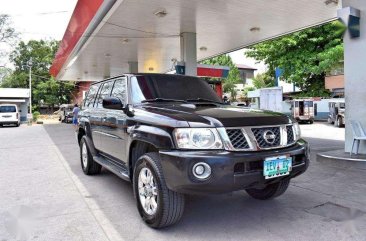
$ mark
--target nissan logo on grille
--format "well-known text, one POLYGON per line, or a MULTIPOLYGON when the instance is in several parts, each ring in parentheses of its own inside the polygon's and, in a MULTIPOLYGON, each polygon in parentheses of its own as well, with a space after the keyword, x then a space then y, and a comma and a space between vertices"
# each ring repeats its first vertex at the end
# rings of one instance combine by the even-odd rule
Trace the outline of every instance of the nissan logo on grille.
POLYGON ((269 144, 273 144, 274 143, 276 139, 276 135, 270 130, 266 130, 268 131, 264 131, 263 136, 264 140, 269 144))

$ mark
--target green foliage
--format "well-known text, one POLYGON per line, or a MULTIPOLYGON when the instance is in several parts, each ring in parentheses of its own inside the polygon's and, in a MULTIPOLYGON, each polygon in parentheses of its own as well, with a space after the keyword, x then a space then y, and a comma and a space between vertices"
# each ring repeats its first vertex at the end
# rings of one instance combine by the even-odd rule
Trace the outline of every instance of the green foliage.
POLYGON ((12 26, 11 27, 12 24, 10 16, 5 14, 0 14, 0 57, 3 57, 7 55, 7 51, 4 47, 8 46, 12 46, 15 44, 18 39, 18 34, 12 26))
POLYGON ((253 91, 257 89, 256 88, 251 86, 248 86, 244 88, 243 93, 244 98, 248 98, 248 93, 249 91, 253 91))
POLYGON ((40 112, 36 111, 34 112, 33 113, 33 120, 35 123, 38 119, 40 115, 40 112))
POLYGON ((253 84, 256 89, 266 88, 275 86, 275 81, 274 77, 271 76, 266 73, 261 73, 263 74, 259 74, 253 78, 253 84))
POLYGON ((57 104, 68 103, 70 102, 70 93, 74 88, 74 84, 71 82, 57 81, 50 76, 49 70, 58 47, 58 41, 31 40, 28 43, 21 41, 9 57, 15 68, 14 72, 4 79, 1 85, 2 87, 15 88, 29 88, 29 68, 28 64, 30 59, 32 59, 32 103, 38 110, 39 104, 46 104, 52 106, 52 107, 57 104))
POLYGON ((304 91, 309 97, 309 94, 327 94, 320 90, 323 86, 318 82, 324 82, 324 78, 326 73, 335 66, 338 65, 343 58, 343 38, 344 26, 335 21, 321 26, 317 26, 294 33, 272 40, 267 41, 253 46, 244 54, 248 57, 251 57, 259 61, 263 61, 269 68, 267 74, 274 78, 275 76, 275 68, 279 67, 283 69, 283 74, 282 78, 287 81, 294 83, 304 91))
POLYGON ((12 72, 12 70, 11 69, 6 67, 1 67, 0 65, 0 87, 4 79, 8 77, 12 72))
POLYGON ((230 67, 230 72, 229 70, 228 76, 223 82, 223 88, 224 92, 229 93, 230 93, 232 99, 235 100, 237 94, 235 88, 235 84, 239 84, 242 80, 240 76, 240 73, 238 69, 233 62, 230 56, 228 55, 221 55, 219 56, 205 60, 201 62, 202 64, 215 65, 226 66, 230 67))

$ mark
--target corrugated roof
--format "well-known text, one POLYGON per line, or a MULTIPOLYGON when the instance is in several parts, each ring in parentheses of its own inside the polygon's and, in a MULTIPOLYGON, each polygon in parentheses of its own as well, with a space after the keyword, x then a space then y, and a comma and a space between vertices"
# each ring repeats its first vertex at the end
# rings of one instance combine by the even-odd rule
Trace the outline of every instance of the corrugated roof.
POLYGON ((29 89, 21 88, 0 88, 0 98, 29 98, 29 89))

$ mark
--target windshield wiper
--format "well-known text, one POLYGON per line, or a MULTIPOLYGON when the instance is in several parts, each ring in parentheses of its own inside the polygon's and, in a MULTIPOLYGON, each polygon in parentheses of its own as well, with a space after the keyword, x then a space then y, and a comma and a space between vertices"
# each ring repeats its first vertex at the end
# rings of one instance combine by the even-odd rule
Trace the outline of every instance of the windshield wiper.
POLYGON ((202 98, 198 98, 194 99, 186 99, 187 102, 207 102, 219 104, 225 104, 222 102, 216 101, 208 99, 202 98))
POLYGON ((141 103, 152 102, 181 102, 185 103, 187 101, 175 99, 158 98, 153 98, 155 99, 150 99, 142 100, 141 103))

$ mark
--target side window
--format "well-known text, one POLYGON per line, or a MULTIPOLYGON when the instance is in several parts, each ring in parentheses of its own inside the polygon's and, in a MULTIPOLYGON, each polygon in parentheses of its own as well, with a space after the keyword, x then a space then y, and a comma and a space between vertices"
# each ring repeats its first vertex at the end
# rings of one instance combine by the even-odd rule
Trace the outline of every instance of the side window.
POLYGON ((127 78, 123 77, 116 80, 112 91, 112 96, 114 97, 118 97, 125 105, 127 98, 126 94, 127 92, 127 88, 126 81, 127 83, 127 78))
POLYGON ((102 108, 102 105, 103 99, 110 96, 113 85, 113 81, 107 81, 109 82, 105 82, 101 88, 101 90, 98 95, 98 98, 95 104, 95 107, 98 108, 102 108))
POLYGON ((86 96, 84 106, 87 107, 93 107, 95 98, 100 85, 101 84, 94 84, 93 86, 92 84, 87 95, 86 96))

